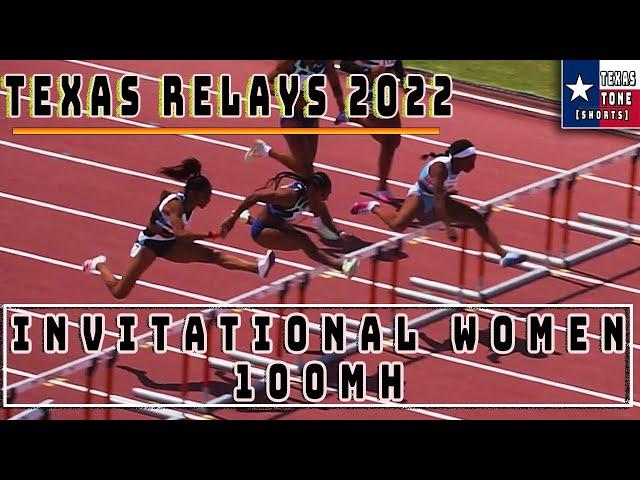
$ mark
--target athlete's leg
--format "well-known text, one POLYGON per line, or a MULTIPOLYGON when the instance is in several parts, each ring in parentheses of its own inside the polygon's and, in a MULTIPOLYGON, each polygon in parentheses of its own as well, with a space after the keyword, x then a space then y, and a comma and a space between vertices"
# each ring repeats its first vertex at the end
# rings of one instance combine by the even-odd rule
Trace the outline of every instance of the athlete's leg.
POLYGON ((415 219, 420 215, 424 208, 421 197, 417 195, 409 195, 398 212, 390 206, 383 206, 374 201, 368 202, 359 202, 355 204, 350 213, 357 214, 366 213, 367 211, 372 213, 379 217, 389 228, 396 232, 403 232, 411 223, 415 219))
POLYGON ((120 280, 113 275, 106 263, 98 263, 95 267, 99 272, 105 284, 115 299, 122 299, 127 297, 135 285, 136 282, 155 260, 157 256, 154 251, 143 245, 135 256, 131 259, 120 280))

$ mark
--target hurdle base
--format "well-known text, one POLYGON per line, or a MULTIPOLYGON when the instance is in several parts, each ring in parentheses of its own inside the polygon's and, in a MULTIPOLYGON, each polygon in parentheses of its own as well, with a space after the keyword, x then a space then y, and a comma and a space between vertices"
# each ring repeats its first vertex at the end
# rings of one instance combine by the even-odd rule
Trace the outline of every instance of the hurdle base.
POLYGON ((623 221, 584 212, 578 212, 578 218, 591 224, 601 225, 606 227, 618 229, 626 233, 640 234, 640 225, 626 222, 623 221))
POLYGON ((45 405, 52 404, 54 401, 51 399, 47 399, 39 403, 42 407, 33 408, 21 412, 13 416, 8 419, 9 421, 30 420, 42 420, 48 418, 48 413, 45 405))
POLYGON ((549 275, 549 269, 539 267, 516 277, 479 291, 460 288, 452 285, 425 279, 418 277, 410 277, 410 283, 421 288, 427 288, 454 295, 461 295, 463 298, 478 301, 485 301, 496 296, 507 292, 549 275))
POLYGON ((594 246, 569 256, 565 258, 566 269, 572 267, 578 264, 596 257, 621 247, 631 242, 632 238, 626 235, 618 235, 617 237, 613 238, 594 246))

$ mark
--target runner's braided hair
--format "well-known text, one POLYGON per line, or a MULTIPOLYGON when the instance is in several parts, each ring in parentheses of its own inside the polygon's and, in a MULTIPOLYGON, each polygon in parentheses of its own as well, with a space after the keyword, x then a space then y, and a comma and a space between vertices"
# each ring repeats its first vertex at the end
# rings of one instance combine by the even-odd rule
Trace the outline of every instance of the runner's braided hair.
POLYGON ((266 184, 261 188, 265 189, 271 186, 275 189, 278 189, 283 179, 291 179, 299 182, 303 184, 306 190, 309 186, 314 186, 323 191, 330 190, 332 185, 330 178, 324 172, 317 172, 306 178, 299 175, 293 172, 288 171, 284 171, 279 173, 275 176, 268 180, 266 184))

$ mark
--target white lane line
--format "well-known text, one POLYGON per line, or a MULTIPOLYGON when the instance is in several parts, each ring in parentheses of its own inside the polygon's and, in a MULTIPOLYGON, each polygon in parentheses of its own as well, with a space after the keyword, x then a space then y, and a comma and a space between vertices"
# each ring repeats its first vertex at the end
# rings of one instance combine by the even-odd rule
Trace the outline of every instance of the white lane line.
MULTIPOLYGON (((529 382, 540 384, 616 402, 624 402, 624 398, 560 382, 553 381, 537 376, 526 374, 473 361, 447 355, 436 353, 422 349, 418 349, 418 353, 448 362, 469 367, 483 370, 502 375, 520 379, 529 382)), ((206 359, 205 355, 192 352, 183 352, 181 349, 168 345, 166 350, 181 355, 186 355, 200 359, 206 359)), ((373 401, 380 404, 394 404, 391 402, 385 402, 371 396, 367 396, 367 400, 373 401)), ((422 412, 415 412, 432 416, 441 415, 431 411, 425 410, 422 412)), ((104 331, 110 336, 118 337, 117 332, 112 332, 107 329, 104 331)), ((18 309, 24 312, 41 317, 43 316, 26 310, 18 309)), ((72 326, 79 329, 79 324, 72 322, 68 322, 72 326)), ((393 344, 386 340, 384 344, 388 347, 393 344)), ((640 406, 639 402, 633 402, 633 406, 640 406)), ((338 390, 329 388, 330 391, 336 392, 338 390)), ((411 411, 415 411, 419 409, 408 409, 411 411)), ((87 391, 85 387, 83 391, 87 391)))
MULTIPOLYGON (((220 303, 224 301, 215 298, 167 286, 141 280, 137 280, 136 284, 145 287, 161 291, 202 301, 208 303, 220 303)), ((75 270, 82 271, 82 265, 78 265, 68 262, 24 251, 2 246, 0 246, 0 251, 5 253, 35 260, 50 264, 75 270)), ((117 278, 121 278, 121 275, 113 275, 117 278)))
MULTIPOLYGON (((483 155, 498 160, 557 173, 565 172, 567 170, 537 162, 529 161, 514 157, 478 150, 478 154, 483 155)), ((145 80, 159 83, 160 79, 156 77, 89 62, 77 60, 64 60, 67 62, 73 63, 94 69, 108 71, 121 74, 136 75, 145 80)), ((629 184, 592 175, 585 175, 585 178, 594 181, 624 188, 630 188, 629 184)), ((449 147, 446 143, 431 139, 413 135, 401 135, 405 138, 420 142, 443 147, 449 147)), ((457 92, 462 96, 466 96, 470 98, 485 98, 474 95, 457 92)), ((323 116, 322 119, 333 123, 336 118, 328 116, 323 116)), ((494 103, 513 106, 510 102, 495 101, 494 103)), ((271 109, 279 109, 278 105, 271 104, 271 109)), ((182 89, 190 89, 190 84, 185 84, 182 89)), ((315 165, 327 168, 327 165, 316 163, 315 165)), ((640 184, 633 187, 640 192, 640 184)), ((212 94, 217 95, 217 91, 210 89, 212 94)), ((349 122, 350 125, 357 126, 361 125, 349 122)))
MULTIPOLYGON (((506 369, 475 362, 457 357, 431 352, 427 350, 418 349, 418 353, 440 359, 449 362, 469 366, 494 373, 524 380, 582 394, 616 402, 625 402, 624 398, 601 392, 550 380, 540 377, 513 371, 506 369)), ((631 402, 633 406, 640 407, 640 402, 631 402)))
MULTIPOLYGON (((431 417, 448 420, 462 420, 459 418, 419 408, 410 408, 405 410, 431 417)), ((183 350, 167 345, 167 351, 181 355, 186 355, 200 359, 206 359, 205 355, 193 352, 184 352, 183 350)), ((370 395, 365 395, 366 399, 375 403, 386 405, 396 405, 396 403, 382 401, 370 395)), ((45 316, 28 310, 18 309, 10 309, 13 311, 30 315, 41 318, 45 316)), ((105 329, 105 335, 112 337, 119 338, 119 333, 105 329)), ((62 386, 73 385, 65 382, 61 382, 54 380, 50 380, 49 383, 54 384, 59 384, 62 386)), ((70 320, 67 324, 73 327, 79 329, 81 325, 70 320)), ((86 392, 86 387, 76 386, 74 384, 75 389, 86 392)), ((105 397, 107 396, 105 392, 96 391, 97 395, 105 397)), ((327 386, 327 390, 336 393, 337 389, 327 386)), ((29 374, 31 379, 38 375, 29 374)), ((301 380, 296 377, 294 380, 301 383, 301 380)), ((7 369, 8 372, 13 369, 7 369)), ((319 407, 323 407, 320 403, 319 407)))
MULTIPOLYGON (((185 183, 121 167, 105 164, 87 159, 38 148, 28 146, 11 142, 0 140, 0 146, 2 146, 54 158, 131 176, 145 179, 167 184, 183 187, 185 183)), ((335 218, 333 219, 337 223, 343 225, 379 233, 390 237, 395 235, 394 232, 351 221, 335 218)), ((502 206, 497 208, 498 211, 502 210, 523 215, 541 220, 547 220, 550 218, 546 215, 519 209, 512 207, 502 206)), ((415 241, 419 243, 435 245, 452 250, 459 251, 460 247, 427 240, 424 238, 416 238, 415 241)), ((240 195, 219 190, 212 189, 213 193, 222 197, 240 201, 244 201, 245 197, 240 195)), ((481 204, 485 202, 482 200, 457 195, 453 197, 470 203, 481 204)), ((564 219, 554 217, 552 220, 557 223, 564 224, 564 219)), ((313 217, 311 213, 307 212, 303 212, 304 216, 313 217)), ((377 177, 370 176, 376 180, 377 177)))
MULTIPOLYGON (((149 174, 125 168, 109 165, 87 159, 59 153, 48 150, 37 148, 11 142, 0 140, 0 146, 3 146, 41 155, 68 161, 105 170, 168 184, 179 186, 184 186, 185 183, 149 174)), ((383 234, 387 236, 395 236, 394 232, 346 220, 335 218, 334 221, 339 224, 383 234)), ((547 220, 550 218, 546 215, 506 206, 496 207, 496 211, 506 211, 531 217, 542 220, 547 220)), ((218 190, 212 189, 213 193, 222 197, 240 201, 246 199, 243 196, 218 190)), ((477 199, 455 195, 454 198, 472 203, 482 204, 486 201, 477 199)), ((564 224, 564 219, 553 217, 552 221, 560 224, 564 224)), ((422 238, 414 239, 419 243, 431 244, 432 243, 422 238)), ((304 216, 313 217, 310 212, 303 212, 304 216)), ((443 248, 455 249, 459 250, 459 247, 451 246, 443 248)))
MULTIPOLYGON (((68 381, 48 380, 47 383, 57 386, 81 392, 87 392, 87 388, 83 386, 67 382, 68 381)), ((147 406, 147 404, 128 397, 124 397, 120 395, 111 394, 112 399, 118 399, 121 403, 124 399, 129 404, 139 404, 140 408, 143 409, 147 406)), ((7 367, 6 371, 15 375, 30 378, 38 377, 37 375, 24 371, 7 367)), ((181 415, 185 417, 185 419, 199 420, 203 420, 208 418, 186 413, 175 411, 176 415, 181 415)), ((92 388, 89 394, 104 398, 107 398, 107 393, 103 391, 92 388)), ((139 411, 139 415, 145 415, 144 411, 139 411)), ((50 407, 55 408, 55 404, 49 404, 50 407)))
MULTIPOLYGON (((99 215, 32 199, 2 192, 0 192, 0 198, 3 198, 57 211, 86 218, 129 228, 140 230, 142 226, 109 217, 99 215)), ((629 293, 640 294, 640 289, 618 284, 582 276, 563 271, 559 269, 551 270, 553 276, 570 278, 583 281, 590 284, 604 286, 615 289, 624 291, 629 293)), ((255 258, 260 256, 260 254, 237 248, 200 240, 195 243, 228 251, 242 255, 250 256, 255 258)), ((307 270, 313 270, 313 266, 281 259, 277 259, 278 263, 298 269, 307 270)), ((355 276, 350 279, 358 284, 371 285, 373 281, 361 277, 355 276)), ((376 287, 387 290, 392 289, 391 285, 383 282, 375 282, 376 287)), ((336 278, 346 279, 346 276, 336 271, 327 271, 328 274, 336 278)), ((440 247, 447 244, 442 244, 432 241, 423 241, 433 246, 440 247)), ((468 250, 468 254, 475 255, 479 255, 479 251, 468 250)), ((460 247, 456 247, 446 246, 445 248, 460 250, 460 247)))

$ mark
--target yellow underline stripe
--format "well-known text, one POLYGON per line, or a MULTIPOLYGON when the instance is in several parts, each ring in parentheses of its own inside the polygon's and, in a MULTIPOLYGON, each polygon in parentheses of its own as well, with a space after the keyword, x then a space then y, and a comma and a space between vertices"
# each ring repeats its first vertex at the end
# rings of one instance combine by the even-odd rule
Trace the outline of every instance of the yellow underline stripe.
POLYGON ((439 127, 414 128, 334 128, 330 127, 314 128, 214 128, 186 127, 175 128, 171 127, 151 128, 129 127, 101 128, 62 128, 58 127, 42 128, 23 128, 17 127, 12 129, 13 135, 190 135, 278 135, 287 134, 291 135, 300 134, 347 135, 402 134, 440 135, 439 127))

